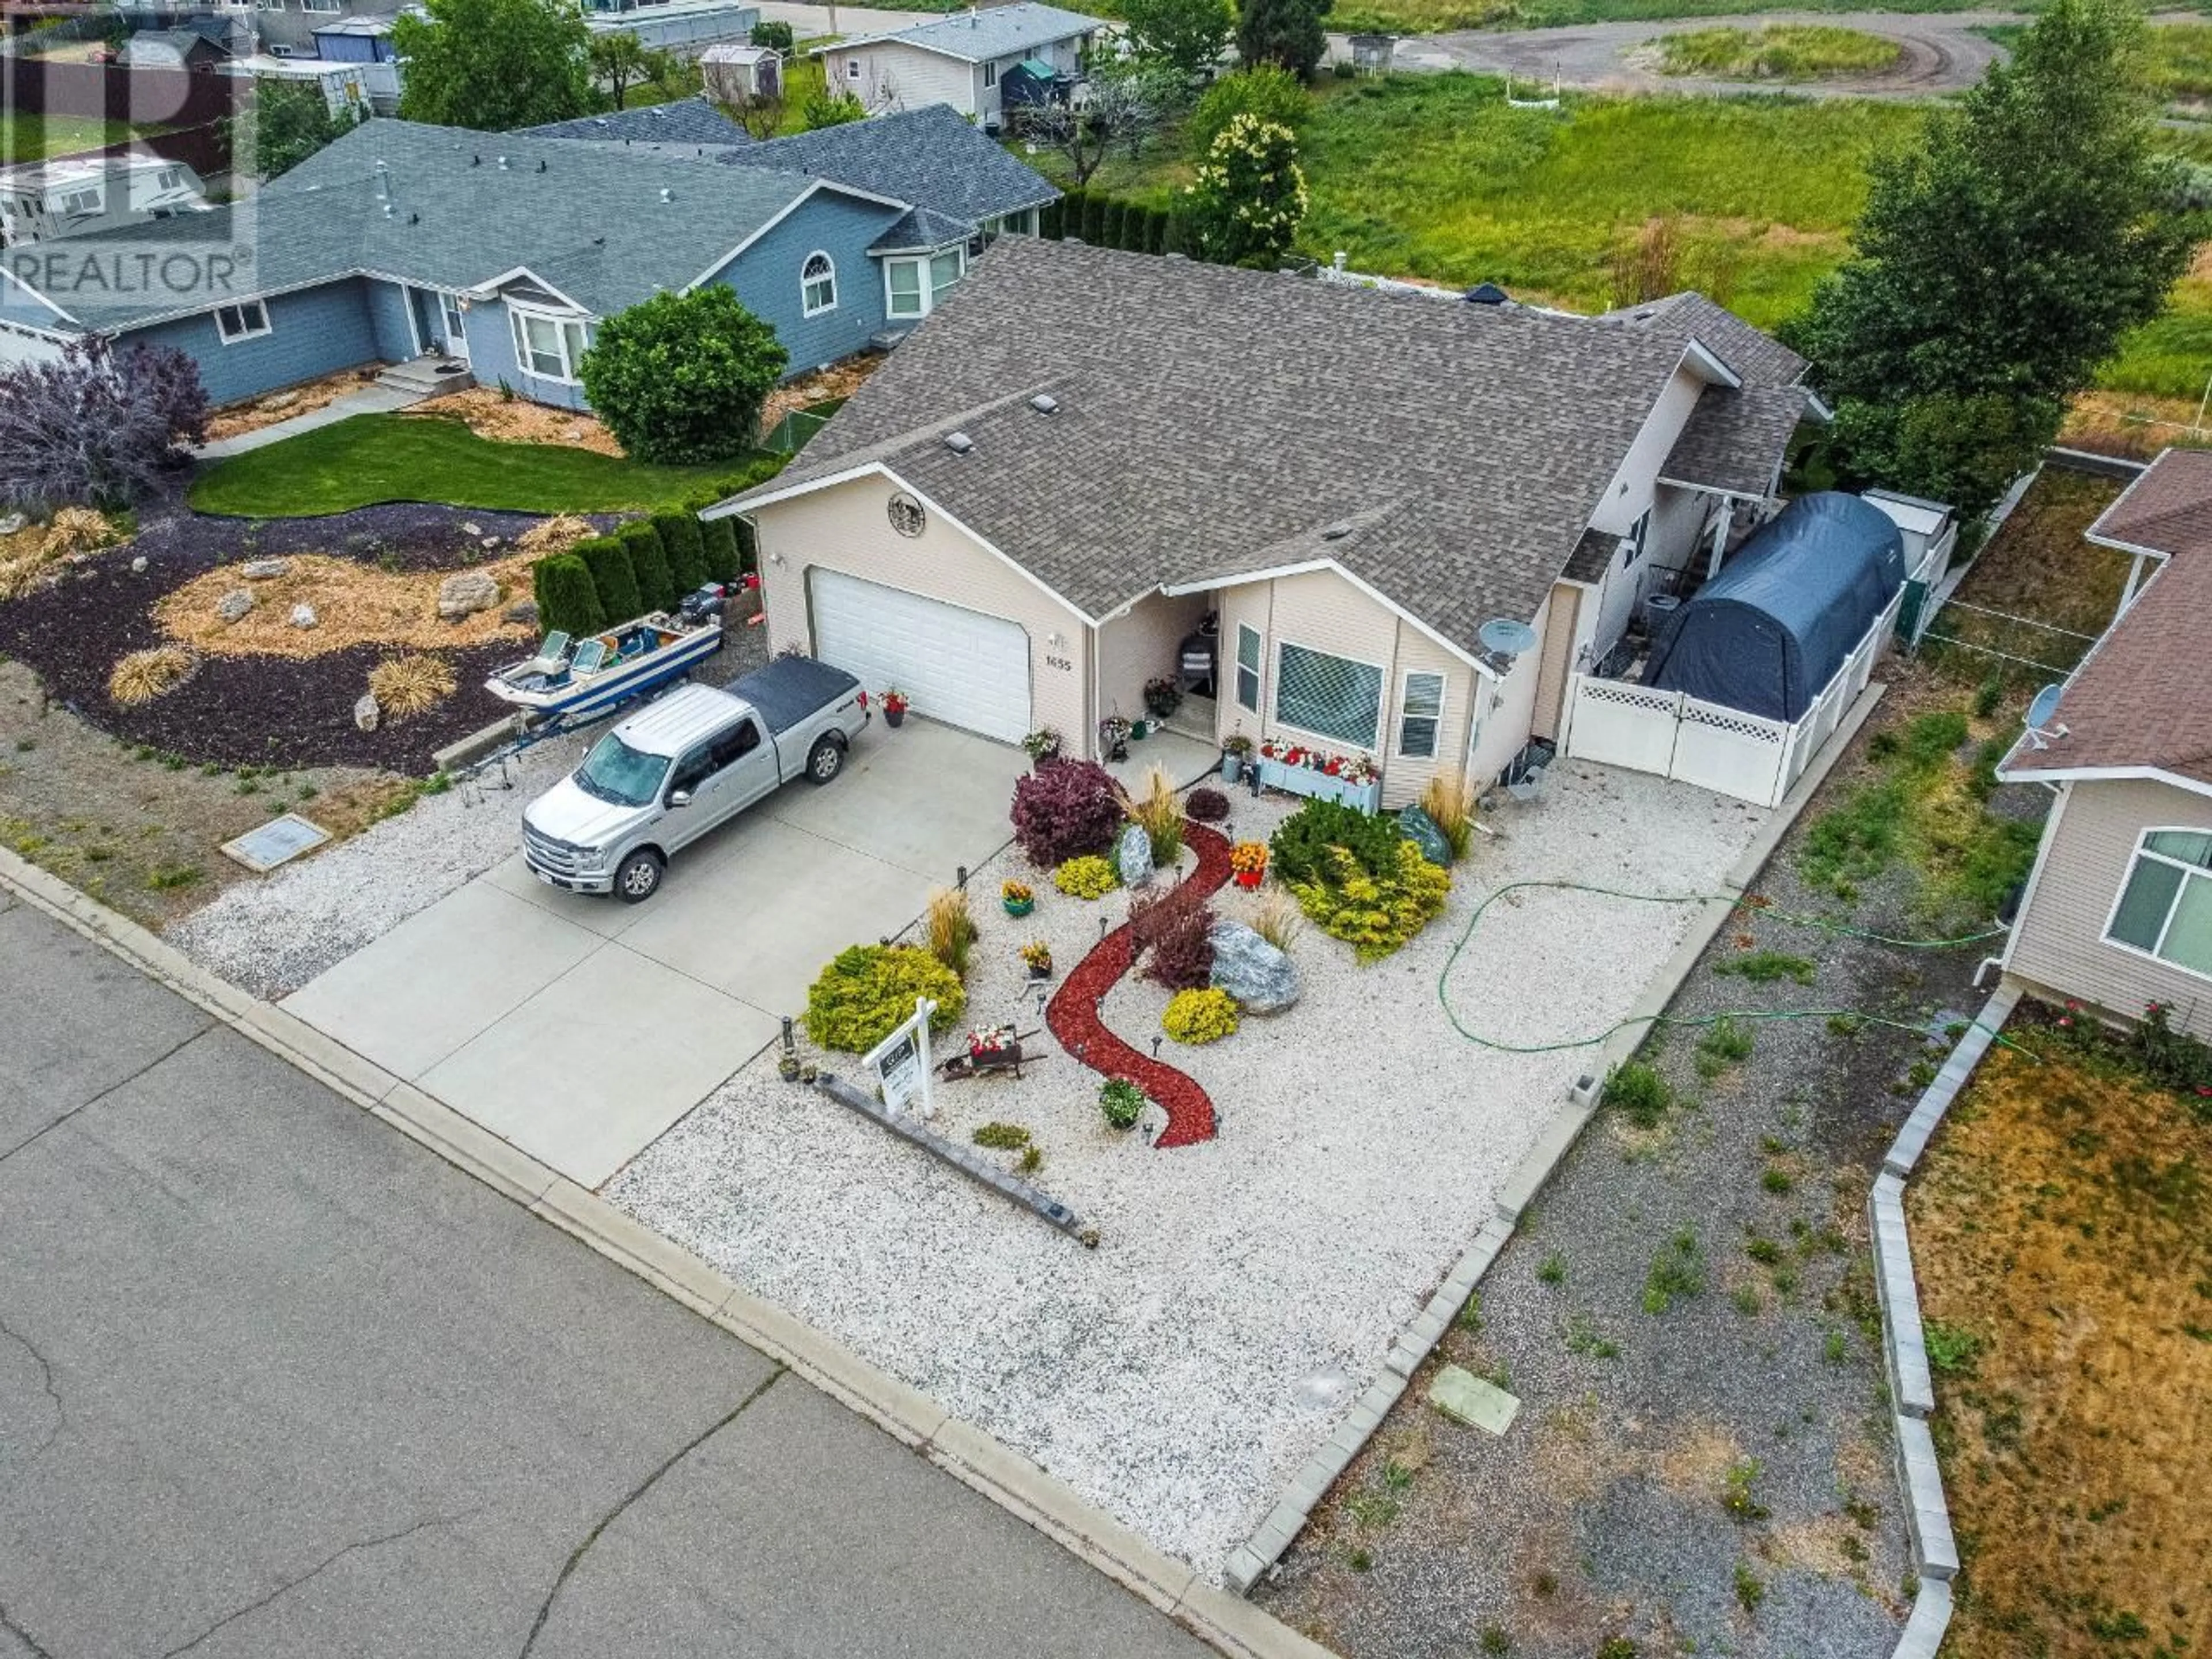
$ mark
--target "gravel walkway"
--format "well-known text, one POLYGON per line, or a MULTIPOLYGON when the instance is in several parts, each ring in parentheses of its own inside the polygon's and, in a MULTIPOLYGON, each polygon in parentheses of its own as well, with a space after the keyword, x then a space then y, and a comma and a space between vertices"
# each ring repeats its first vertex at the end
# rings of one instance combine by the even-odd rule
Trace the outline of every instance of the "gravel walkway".
MULTIPOLYGON (((1171 1051, 1220 1109, 1218 1140, 1164 1152, 1103 1126, 1093 1075, 1054 1051, 1024 1079, 993 1079, 942 1089, 939 1127, 963 1139, 987 1120, 1021 1123, 1044 1151, 1037 1181, 1101 1228, 1103 1243, 1090 1253, 828 1102, 779 1082, 766 1060, 743 1073, 608 1184, 607 1194, 627 1210, 1034 1459, 1164 1547, 1214 1574, 1380 1365, 1392 1338, 1491 1212, 1493 1194, 1563 1096, 1583 1056, 1486 1054, 1453 1036, 1435 996, 1438 969, 1481 894, 1512 879, 1569 878, 1675 892, 1709 891, 1748 843, 1764 813, 1651 778, 1562 762, 1540 805, 1504 811, 1460 873, 1446 916, 1393 959, 1361 969, 1345 947, 1311 931, 1295 947, 1305 988, 1298 1007, 1210 1048, 1171 1051)), ((1597 1030, 1624 1013, 1687 925, 1687 910, 1650 907, 1626 918, 1558 895, 1498 910, 1452 982, 1460 1016, 1511 1040, 1597 1030)), ((1044 938, 1063 972, 1125 912, 1126 895, 1085 905, 1039 881, 1036 914, 1013 922, 995 906, 998 881, 1025 872, 1012 854, 974 878, 981 932, 969 975, 969 1022, 1042 1026, 1015 948, 1044 938)), ((1105 1005, 1113 1028, 1147 1048, 1167 994, 1126 979, 1105 1005)), ((1288 805, 1237 797, 1233 832, 1263 838, 1288 805)))
MULTIPOLYGON (((1717 1067, 1693 1028, 1668 1033, 1656 1059, 1677 1102, 1648 1130, 1609 1110, 1595 1120, 1480 1287, 1478 1328, 1455 1328, 1258 1595, 1275 1615, 1355 1659, 1423 1659, 1510 1645, 1523 1659, 1582 1659, 1620 1636, 1644 1652, 1867 1659, 1893 1646, 1905 1608, 1905 1554, 1862 1215, 1870 1175, 1915 1091, 1903 1082, 1912 1063, 1949 1046, 1871 1024, 1852 1031, 1819 1018, 1755 1024, 1750 1054, 1717 1067), (1498 1378, 1523 1401, 1519 1419, 1503 1440, 1442 1419, 1424 1397, 1436 1364, 1448 1361, 1498 1378), (1703 1287, 1651 1312, 1646 1299, 1656 1260, 1694 1262, 1703 1287)), ((1966 981, 1984 949, 1903 952, 1747 915, 1716 939, 1670 1011, 1691 1017, 1742 1009, 1859 1008, 1941 1033, 1954 1012, 1978 1004, 1966 981), (1757 950, 1802 958, 1810 984, 1717 973, 1757 950)), ((1852 923, 1910 937, 1911 878, 1899 869, 1868 890, 1852 923)), ((1760 880, 1778 911, 1837 912, 1796 879, 1792 855, 1802 823, 1760 880)))

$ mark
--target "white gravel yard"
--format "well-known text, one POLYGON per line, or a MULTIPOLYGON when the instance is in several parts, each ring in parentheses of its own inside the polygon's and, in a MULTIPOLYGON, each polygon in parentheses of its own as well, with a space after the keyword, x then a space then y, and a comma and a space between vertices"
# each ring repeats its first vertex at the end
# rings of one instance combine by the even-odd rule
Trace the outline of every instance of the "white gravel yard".
MULTIPOLYGON (((1293 947, 1305 988, 1298 1006, 1207 1048, 1161 1050, 1209 1090, 1221 1114, 1217 1141, 1164 1152, 1107 1128, 1096 1106, 1099 1079, 1036 1036, 1048 1058, 1021 1079, 991 1078, 940 1089, 938 1127, 963 1139, 991 1120, 1024 1126, 1045 1154, 1036 1181, 1101 1230, 1092 1253, 813 1092, 780 1082, 771 1057, 742 1072, 608 1183, 606 1194, 626 1210, 1044 1466, 1084 1496, 1212 1575, 1381 1365, 1392 1340, 1490 1213, 1495 1193, 1589 1059, 1583 1052, 1516 1056, 1482 1049, 1456 1036, 1437 1003, 1437 973, 1481 896, 1510 882, 1556 878, 1656 894, 1711 892, 1767 815, 1652 776, 1560 762, 1540 804, 1502 811, 1457 872, 1447 914, 1403 951, 1370 969, 1315 929, 1293 947)), ((1449 995, 1462 1023, 1504 1042, 1539 1042, 1595 1034, 1621 1018, 1673 950, 1692 912, 1545 890, 1501 900, 1452 974, 1449 995)), ((1048 939, 1062 975, 1127 908, 1124 893, 1090 905, 1060 895, 1011 852, 973 878, 981 935, 969 975, 969 1023, 1042 1027, 1014 951, 1029 939, 1048 939), (1017 921, 998 909, 997 884, 1008 874, 1032 880, 1037 911, 1017 921)), ((1127 1040, 1147 1047, 1167 994, 1127 980, 1107 1000, 1106 1018, 1127 1040)), ((1237 797, 1232 830, 1262 839, 1293 803, 1237 797)), ((1231 889, 1215 901, 1231 916, 1250 902, 1231 889)))
POLYGON ((276 871, 260 882, 232 886, 210 904, 167 930, 167 939, 214 972, 264 999, 278 1000, 515 852, 520 845, 521 810, 575 764, 592 733, 547 740, 479 778, 420 799, 411 808, 351 839, 276 871))

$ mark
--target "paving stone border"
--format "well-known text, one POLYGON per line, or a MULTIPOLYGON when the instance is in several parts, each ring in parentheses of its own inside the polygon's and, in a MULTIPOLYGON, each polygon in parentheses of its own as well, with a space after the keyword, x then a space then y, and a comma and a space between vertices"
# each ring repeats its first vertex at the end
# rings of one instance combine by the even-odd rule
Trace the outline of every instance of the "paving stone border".
POLYGON ((1422 1309, 1405 1327, 1385 1358, 1383 1372, 1367 1388, 1328 1441, 1309 1458, 1252 1537, 1230 1555, 1224 1578, 1231 1591, 1245 1595, 1273 1567, 1328 1490, 1367 1444, 1413 1376, 1463 1309, 1525 1212, 1594 1115, 1604 1078, 1633 1054, 1646 1032, 1645 1022, 1665 1010, 1887 690, 1883 682, 1871 682, 1844 713, 1830 743, 1790 791, 1722 883, 1726 891, 1704 902, 1675 951, 1652 977, 1621 1026, 1597 1048, 1591 1070, 1581 1076, 1498 1194, 1494 1212, 1422 1309))
POLYGON ((1883 1159, 1883 1168, 1869 1196, 1869 1210, 1877 1292, 1882 1316, 1884 1359, 1892 1394, 1899 1477, 1919 1589, 1893 1659, 1934 1659, 1952 1614, 1951 1580, 1959 1570, 1958 1551, 1929 1424, 1936 1404, 1903 1203, 1905 1183, 1945 1115, 2021 999, 2021 986, 2008 981, 1985 1003, 1903 1124, 1883 1159))
POLYGON ((5 848, 0 848, 0 890, 95 943, 346 1099, 764 1354, 1155 1607, 1229 1659, 1335 1659, 1334 1655, 1240 1597, 1229 1594, 1074 1492, 1040 1466, 950 1413, 920 1391, 891 1376, 504 1140, 278 1007, 229 984, 142 927, 5 848))

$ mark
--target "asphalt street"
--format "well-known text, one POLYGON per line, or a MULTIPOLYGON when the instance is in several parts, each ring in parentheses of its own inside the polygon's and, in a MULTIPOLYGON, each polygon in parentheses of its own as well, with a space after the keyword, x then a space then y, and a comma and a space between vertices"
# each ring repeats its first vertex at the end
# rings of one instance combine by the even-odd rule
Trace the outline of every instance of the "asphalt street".
POLYGON ((0 895, 0 1659, 313 1659, 495 1656, 498 1659, 1029 1655, 1196 1659, 1209 1650, 1152 1609, 823 1395, 46 917, 0 895))

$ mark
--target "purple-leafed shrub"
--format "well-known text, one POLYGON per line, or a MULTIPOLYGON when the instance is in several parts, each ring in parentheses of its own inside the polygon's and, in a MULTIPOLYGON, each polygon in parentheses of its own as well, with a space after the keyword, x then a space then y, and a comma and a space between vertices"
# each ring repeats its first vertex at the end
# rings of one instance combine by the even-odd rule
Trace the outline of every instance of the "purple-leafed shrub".
POLYGON ((1103 854, 1110 848, 1122 820, 1111 776, 1097 763, 1065 760, 1031 773, 1017 782, 1011 817, 1015 836, 1031 863, 1051 867, 1079 855, 1103 854))

